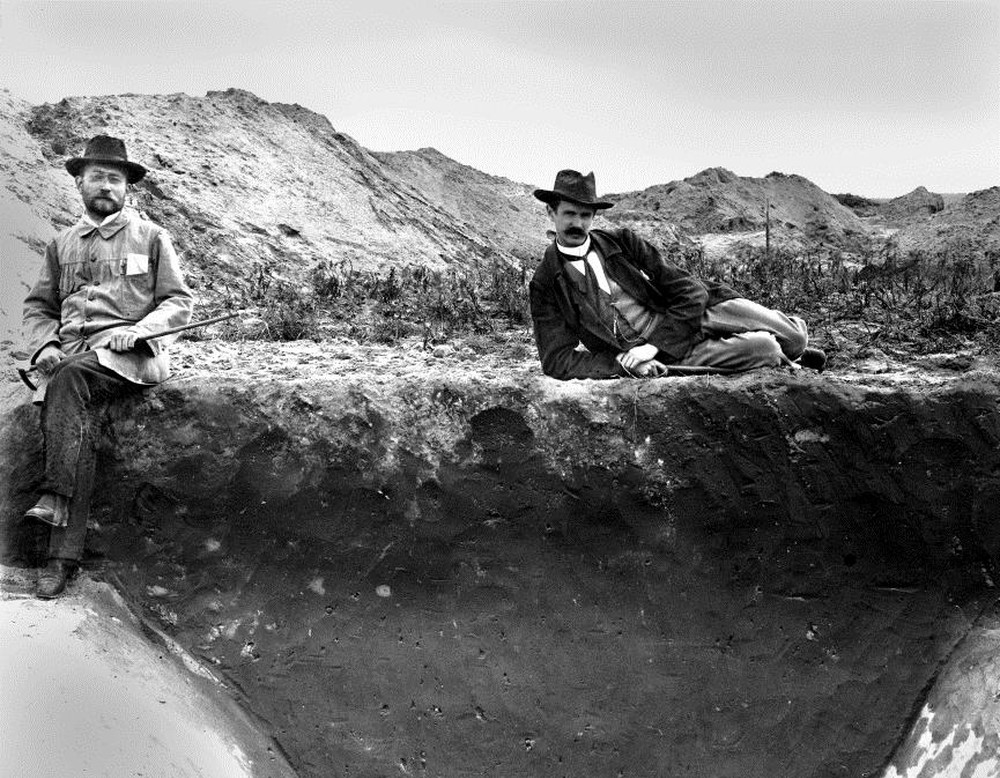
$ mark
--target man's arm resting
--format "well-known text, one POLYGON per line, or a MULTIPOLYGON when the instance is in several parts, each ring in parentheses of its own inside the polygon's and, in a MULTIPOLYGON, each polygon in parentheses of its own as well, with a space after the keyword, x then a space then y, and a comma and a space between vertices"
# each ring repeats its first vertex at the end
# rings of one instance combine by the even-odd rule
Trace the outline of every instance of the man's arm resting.
POLYGON ((59 334, 61 323, 61 301, 59 291, 59 280, 60 276, 57 250, 54 241, 47 246, 38 280, 25 299, 23 311, 23 325, 25 346, 33 352, 32 363, 37 363, 44 350, 50 346, 54 346, 58 349, 60 343, 59 334))
POLYGON ((633 347, 626 351, 621 352, 616 358, 622 366, 629 370, 633 370, 642 364, 654 360, 660 350, 656 346, 647 343, 633 347))
POLYGON ((663 258, 656 247, 629 230, 623 228, 618 235, 622 244, 641 270, 646 273, 661 299, 665 315, 659 325, 648 337, 666 354, 675 359, 683 358, 694 342, 700 339, 701 321, 708 299, 708 292, 704 284, 689 273, 663 258))
POLYGON ((65 354, 61 349, 58 344, 51 343, 46 345, 38 351, 32 361, 43 375, 49 374, 55 367, 60 362, 65 358, 65 354))
MULTIPOLYGON (((158 340, 142 341, 144 335, 190 323, 194 305, 193 296, 183 279, 177 256, 167 232, 162 230, 158 235, 154 248, 157 264, 157 273, 154 294, 155 308, 138 322, 122 332, 119 345, 123 345, 126 334, 132 334, 154 355, 158 354, 163 347, 173 340, 174 336, 166 337, 162 343, 158 340)), ((111 346, 112 350, 128 350, 135 345, 134 339, 131 346, 117 349, 111 346)))
POLYGON ((607 351, 596 353, 578 350, 580 340, 577 334, 565 321, 556 302, 552 299, 551 292, 533 280, 530 286, 530 304, 536 343, 543 371, 548 376, 559 379, 589 378, 598 379, 616 378, 627 374, 622 365, 617 361, 613 352, 607 351))

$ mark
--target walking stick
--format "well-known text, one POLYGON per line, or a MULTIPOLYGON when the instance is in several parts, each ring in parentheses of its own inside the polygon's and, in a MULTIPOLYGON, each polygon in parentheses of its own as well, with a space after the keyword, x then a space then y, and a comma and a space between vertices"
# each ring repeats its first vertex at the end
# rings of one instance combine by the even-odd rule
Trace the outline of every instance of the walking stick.
MULTIPOLYGON (((174 327, 137 338, 136 343, 149 341, 184 331, 202 327, 239 316, 239 312, 232 312, 208 319, 174 327)), ((37 390, 37 386, 29 379, 29 374, 39 369, 35 364, 31 364, 26 367, 17 367, 18 374, 22 381, 32 390, 37 390)), ((68 361, 81 358, 92 352, 84 351, 66 356, 62 361, 68 361)))

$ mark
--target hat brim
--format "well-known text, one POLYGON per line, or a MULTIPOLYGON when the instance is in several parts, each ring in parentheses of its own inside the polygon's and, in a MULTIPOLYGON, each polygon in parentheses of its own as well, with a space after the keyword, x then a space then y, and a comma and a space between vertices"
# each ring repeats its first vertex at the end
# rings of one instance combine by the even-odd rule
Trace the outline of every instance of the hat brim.
POLYGON ((571 202, 598 210, 607 209, 614 207, 614 203, 603 201, 599 201, 589 202, 580 200, 552 190, 537 189, 532 192, 535 198, 549 205, 554 207, 554 203, 565 200, 571 202))
POLYGON ((66 170, 75 177, 81 174, 86 165, 90 163, 107 165, 122 168, 126 173, 126 179, 129 184, 137 183, 146 175, 147 169, 138 163, 125 160, 94 157, 73 157, 65 163, 66 170))

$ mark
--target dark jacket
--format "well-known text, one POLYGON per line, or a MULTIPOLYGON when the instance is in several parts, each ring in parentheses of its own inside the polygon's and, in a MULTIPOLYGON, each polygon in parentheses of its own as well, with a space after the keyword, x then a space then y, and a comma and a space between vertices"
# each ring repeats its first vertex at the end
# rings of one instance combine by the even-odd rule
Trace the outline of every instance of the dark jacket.
MULTIPOLYGON (((660 350, 659 359, 668 364, 681 360, 694 345, 702 340, 701 321, 705 308, 720 301, 739 297, 732 289, 720 283, 704 283, 662 257, 655 247, 628 229, 613 231, 591 230, 591 240, 603 259, 606 274, 620 285, 624 291, 649 309, 663 315, 662 323, 646 339, 660 350)), ((625 371, 614 357, 622 350, 611 334, 597 324, 599 316, 587 298, 577 272, 566 268, 553 242, 547 250, 530 283, 530 303, 535 336, 543 371, 546 375, 560 379, 583 378, 611 378, 624 375, 625 371), (587 351, 577 349, 581 342, 587 351)))

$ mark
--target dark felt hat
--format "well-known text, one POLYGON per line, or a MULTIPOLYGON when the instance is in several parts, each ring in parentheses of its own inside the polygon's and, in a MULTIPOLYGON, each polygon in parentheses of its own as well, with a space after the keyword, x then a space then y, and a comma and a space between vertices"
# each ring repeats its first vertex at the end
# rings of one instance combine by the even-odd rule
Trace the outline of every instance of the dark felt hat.
POLYGON ((553 190, 536 189, 533 193, 536 198, 549 205, 553 205, 561 200, 566 200, 596 209, 605 209, 613 207, 613 202, 597 201, 595 179, 592 171, 585 176, 576 171, 566 169, 557 173, 553 190))
POLYGON ((146 168, 139 164, 128 160, 124 140, 104 135, 97 135, 88 142, 83 156, 70 158, 65 164, 67 171, 74 176, 80 175, 84 167, 89 163, 97 163, 113 165, 123 168, 126 172, 128 183, 133 184, 141 180, 146 175, 146 168))

